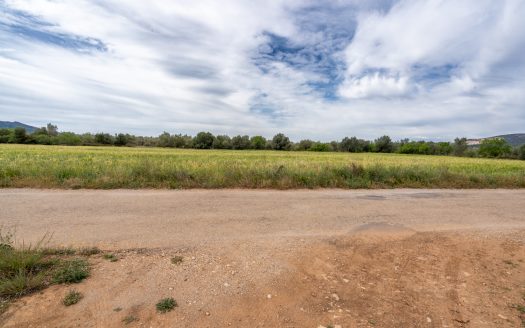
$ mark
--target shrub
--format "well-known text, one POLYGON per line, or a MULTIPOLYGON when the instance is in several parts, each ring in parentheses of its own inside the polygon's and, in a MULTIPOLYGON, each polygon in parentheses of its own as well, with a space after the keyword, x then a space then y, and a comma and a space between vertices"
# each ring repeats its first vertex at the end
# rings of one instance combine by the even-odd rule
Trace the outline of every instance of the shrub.
POLYGON ((171 258, 171 262, 172 264, 176 264, 177 265, 182 263, 183 261, 183 257, 181 256, 175 256, 171 258))
POLYGON ((169 312, 178 306, 176 301, 172 298, 165 298, 161 300, 156 304, 156 308, 160 313, 164 313, 169 312))
POLYGON ((60 264, 53 277, 53 281, 56 283, 77 283, 81 281, 89 276, 89 266, 86 260, 80 259, 75 259, 71 260, 63 261, 60 264))
POLYGON ((79 302, 83 297, 83 296, 81 293, 74 290, 70 290, 66 295, 63 300, 62 303, 66 306, 70 306, 75 304, 79 302))

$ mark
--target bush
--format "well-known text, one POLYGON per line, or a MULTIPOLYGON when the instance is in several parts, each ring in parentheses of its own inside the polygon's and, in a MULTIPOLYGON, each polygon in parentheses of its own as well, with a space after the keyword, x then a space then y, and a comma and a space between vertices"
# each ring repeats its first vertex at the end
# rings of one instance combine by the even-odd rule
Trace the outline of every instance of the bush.
POLYGON ((156 308, 160 313, 164 313, 169 312, 178 306, 176 301, 172 298, 165 298, 161 300, 156 304, 156 308))
POLYGON ((61 262, 59 268, 55 272, 53 279, 54 283, 78 283, 80 282, 89 276, 89 266, 86 260, 80 259, 74 259, 61 262))
POLYGON ((83 297, 83 296, 81 293, 74 290, 70 290, 66 296, 64 298, 62 302, 65 306, 70 306, 75 304, 79 302, 83 297))

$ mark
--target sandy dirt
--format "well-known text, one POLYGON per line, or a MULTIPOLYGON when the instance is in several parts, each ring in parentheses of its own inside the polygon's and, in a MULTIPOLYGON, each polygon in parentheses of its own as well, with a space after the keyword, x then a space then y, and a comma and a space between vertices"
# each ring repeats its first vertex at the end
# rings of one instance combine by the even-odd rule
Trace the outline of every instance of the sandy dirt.
POLYGON ((45 233, 53 233, 52 244, 56 246, 97 246, 118 255, 118 262, 109 262, 100 255, 91 257, 92 275, 82 283, 71 286, 54 286, 16 301, 0 318, 0 325, 6 327, 343 327, 520 327, 525 318, 516 307, 525 305, 525 190, 374 190, 352 191, 332 190, 298 191, 210 190, 173 191, 83 191, 14 190, 0 190, 0 225, 17 228, 17 237, 27 243, 38 241, 45 233), (175 310, 166 314, 156 312, 155 303, 163 297, 174 297, 179 304, 175 310), (86 296, 77 304, 66 308, 61 304, 62 297, 73 287, 86 296), (184 256, 183 263, 176 265, 169 260, 176 255, 184 256), (121 320, 131 315, 138 320, 126 324, 121 320))

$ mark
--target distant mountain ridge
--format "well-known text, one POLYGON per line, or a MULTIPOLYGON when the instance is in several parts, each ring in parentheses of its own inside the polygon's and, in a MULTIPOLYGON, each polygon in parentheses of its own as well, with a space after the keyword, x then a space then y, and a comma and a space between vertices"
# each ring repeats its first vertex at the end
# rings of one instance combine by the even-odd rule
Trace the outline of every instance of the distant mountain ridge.
POLYGON ((38 127, 31 126, 20 122, 14 121, 15 122, 5 121, 0 121, 0 128, 14 128, 21 127, 25 129, 26 129, 27 132, 30 133, 34 132, 37 128, 38 127))
POLYGON ((505 140, 511 145, 515 147, 525 144, 525 133, 518 133, 516 134, 510 134, 502 135, 491 137, 492 138, 501 138, 505 140))

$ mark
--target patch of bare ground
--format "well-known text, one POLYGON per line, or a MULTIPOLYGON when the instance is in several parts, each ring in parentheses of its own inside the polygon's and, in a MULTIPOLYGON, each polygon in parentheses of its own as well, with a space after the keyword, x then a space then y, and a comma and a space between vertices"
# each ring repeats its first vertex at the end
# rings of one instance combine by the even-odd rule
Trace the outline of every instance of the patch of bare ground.
POLYGON ((62 304, 63 297, 70 290, 70 286, 53 286, 39 293, 24 297, 17 301, 2 315, 0 324, 4 327, 313 327, 518 327, 522 324, 517 304, 525 305, 525 230, 510 232, 418 232, 390 225, 365 225, 347 234, 334 237, 292 237, 288 239, 222 242, 184 248, 160 248, 120 250, 112 253, 119 259, 114 263, 103 258, 102 254, 91 257, 92 273, 90 278, 74 287, 84 296, 76 305, 66 307, 62 304), (168 313, 159 313, 154 306, 160 299, 174 297, 178 306, 168 313))

